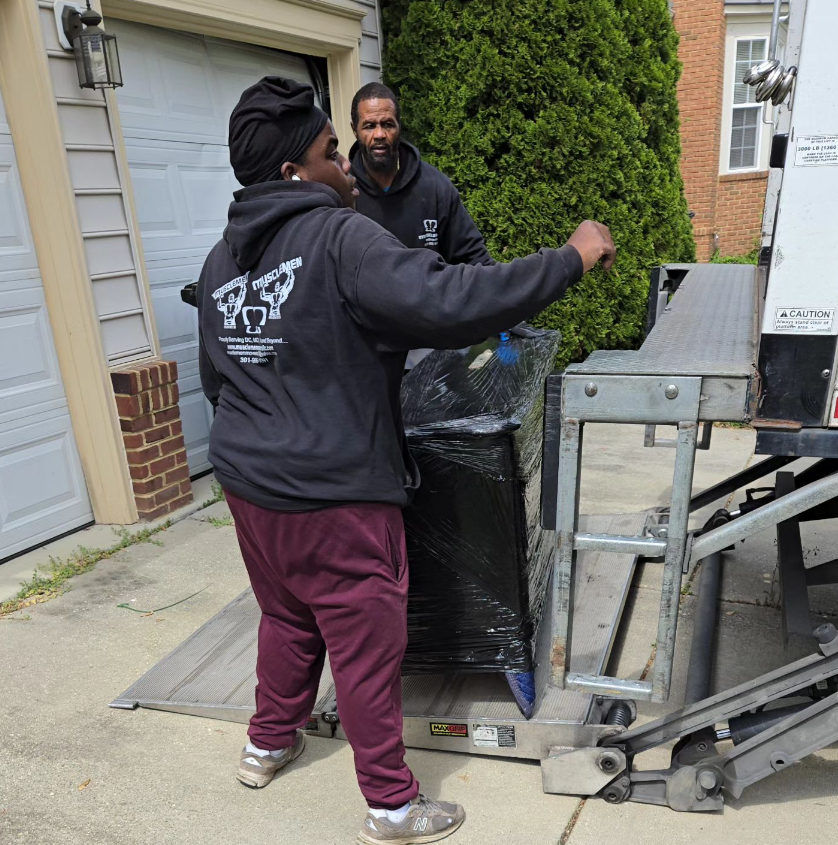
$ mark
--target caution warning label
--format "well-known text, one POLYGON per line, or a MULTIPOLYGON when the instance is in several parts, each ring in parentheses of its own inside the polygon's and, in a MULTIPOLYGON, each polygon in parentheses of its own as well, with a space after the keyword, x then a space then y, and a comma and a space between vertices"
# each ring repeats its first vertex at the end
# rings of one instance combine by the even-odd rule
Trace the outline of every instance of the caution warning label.
POLYGON ((774 332, 797 333, 830 333, 833 327, 835 312, 835 308, 807 308, 779 307, 775 311, 774 332))
POLYGON ((795 161, 795 166, 833 166, 838 165, 838 135, 821 135, 817 136, 798 136, 796 140, 795 161))

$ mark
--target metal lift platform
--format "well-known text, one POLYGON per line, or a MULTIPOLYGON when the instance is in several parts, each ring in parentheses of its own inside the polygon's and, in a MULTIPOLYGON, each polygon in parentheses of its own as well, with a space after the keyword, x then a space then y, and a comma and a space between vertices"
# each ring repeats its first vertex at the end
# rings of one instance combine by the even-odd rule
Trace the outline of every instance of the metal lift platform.
MULTIPOLYGON (((547 381, 546 403, 557 442, 545 443, 544 523, 557 532, 552 581, 535 644, 537 701, 533 719, 522 717, 502 675, 418 676, 404 678, 405 741, 412 747, 541 760, 545 792, 603 797, 608 802, 639 801, 686 811, 717 810, 751 784, 838 739, 838 632, 829 624, 807 634, 798 520, 838 500, 838 470, 830 460, 797 475, 779 472, 773 494, 714 519, 697 532, 688 524, 694 512, 785 466, 791 455, 774 456, 694 496, 691 492, 696 449, 709 448, 713 421, 749 421, 761 396, 757 360, 760 284, 756 268, 732 265, 668 265, 653 274, 647 339, 639 351, 599 352, 547 381), (708 697, 722 552, 765 528, 778 529, 785 632, 806 635, 812 655, 717 696, 708 697), (645 446, 674 446, 673 483, 669 507, 655 512, 612 516, 579 516, 579 497, 583 430, 586 422, 645 425, 645 446), (662 564, 663 574, 655 658, 646 678, 616 678, 605 674, 636 563, 639 558, 662 564), (630 728, 637 700, 669 700, 682 576, 702 561, 687 687, 687 706, 645 726, 630 728), (637 754, 678 739, 669 769, 640 771, 633 765, 637 754), (676 440, 658 440, 658 425, 677 426, 676 440), (803 704, 771 709, 791 696, 803 697, 803 704), (785 576, 788 561, 797 564, 796 580, 785 576), (729 751, 716 745, 730 740, 729 751)), ((254 709, 256 644, 259 610, 250 592, 246 591, 142 677, 110 706, 127 709, 146 707, 246 723, 254 709)), ((324 737, 344 738, 332 678, 326 669, 308 731, 324 737)))
MULTIPOLYGON (((670 265, 654 276, 650 299, 651 329, 640 351, 594 352, 587 361, 547 380, 547 414, 561 415, 562 426, 550 425, 557 442, 546 443, 543 480, 544 528, 559 530, 553 580, 535 642, 537 706, 530 721, 521 715, 502 674, 404 677, 405 744, 412 747, 544 760, 554 748, 594 747, 603 733, 613 732, 608 715, 616 700, 652 698, 652 681, 608 678, 605 673, 638 556, 662 559, 668 549, 678 552, 663 564, 666 575, 656 668, 666 674, 657 700, 666 700, 672 658, 682 565, 687 545, 687 512, 695 450, 710 443, 697 443, 695 428, 698 421, 726 420, 746 418, 755 370, 757 285, 754 267, 670 265), (577 480, 581 464, 581 434, 585 421, 647 423, 647 445, 665 445, 655 437, 654 423, 679 424, 684 418, 692 423, 690 443, 677 447, 673 499, 681 498, 677 519, 644 513, 612 516, 578 516, 577 480), (664 396, 670 385, 678 388, 674 399, 664 396)), ((128 709, 144 707, 247 723, 254 710, 256 648, 259 608, 248 589, 122 694, 111 706, 128 709)), ((327 661, 309 730, 316 735, 344 738, 327 661)))
MULTIPOLYGON (((404 677, 403 688, 406 744, 410 747, 542 760, 555 745, 573 748, 594 745, 604 730, 605 713, 596 696, 550 686, 549 642, 552 611, 549 599, 536 645, 536 710, 529 722, 521 715, 502 674, 460 675, 428 675, 404 677)), ((111 707, 129 709, 140 707, 246 723, 254 712, 256 648, 260 610, 250 589, 246 590, 111 703, 111 707)), ((574 668, 587 674, 601 674, 607 664, 634 571, 636 555, 592 551, 580 556, 576 598, 574 668)), ((345 739, 339 720, 334 687, 327 660, 320 686, 317 705, 307 728, 310 734, 345 739)), ((583 516, 584 527, 595 533, 641 534, 647 516, 642 514, 583 516)))

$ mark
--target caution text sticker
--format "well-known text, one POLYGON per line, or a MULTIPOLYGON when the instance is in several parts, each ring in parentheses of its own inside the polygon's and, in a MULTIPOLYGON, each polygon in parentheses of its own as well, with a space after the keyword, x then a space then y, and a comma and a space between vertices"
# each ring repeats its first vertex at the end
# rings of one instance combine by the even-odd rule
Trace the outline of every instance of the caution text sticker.
POLYGON ((828 333, 832 331, 835 313, 835 308, 812 308, 778 307, 775 312, 774 327, 774 332, 797 333, 828 333))

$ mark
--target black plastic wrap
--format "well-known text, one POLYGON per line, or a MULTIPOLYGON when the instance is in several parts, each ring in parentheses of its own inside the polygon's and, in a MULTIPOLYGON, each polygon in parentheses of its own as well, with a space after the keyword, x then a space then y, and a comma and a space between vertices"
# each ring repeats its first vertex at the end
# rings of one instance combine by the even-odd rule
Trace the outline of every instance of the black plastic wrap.
POLYGON ((554 331, 532 338, 495 339, 467 350, 434 352, 404 378, 402 400, 409 443, 423 478, 412 506, 405 511, 410 573, 408 616, 408 647, 403 669, 405 674, 456 672, 528 672, 533 669, 532 640, 543 610, 553 548, 553 533, 542 529, 540 518, 542 441, 545 380, 552 370, 560 338, 554 331))

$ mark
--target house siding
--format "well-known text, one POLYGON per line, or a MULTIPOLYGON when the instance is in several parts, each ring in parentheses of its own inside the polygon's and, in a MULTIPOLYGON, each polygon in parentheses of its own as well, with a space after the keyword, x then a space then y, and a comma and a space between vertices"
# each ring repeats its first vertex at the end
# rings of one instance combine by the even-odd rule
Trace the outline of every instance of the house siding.
POLYGON ((79 89, 76 66, 73 53, 64 49, 59 41, 53 1, 47 0, 32 0, 37 2, 53 87, 76 203, 79 225, 86 253, 89 275, 108 364, 115 365, 156 354, 154 336, 140 274, 143 265, 130 235, 131 208, 123 189, 122 165, 117 156, 111 110, 104 92, 79 89))

